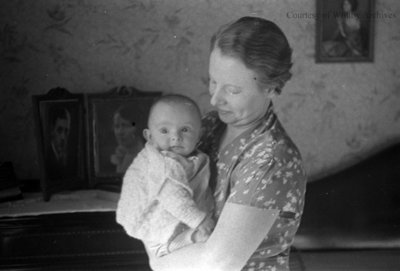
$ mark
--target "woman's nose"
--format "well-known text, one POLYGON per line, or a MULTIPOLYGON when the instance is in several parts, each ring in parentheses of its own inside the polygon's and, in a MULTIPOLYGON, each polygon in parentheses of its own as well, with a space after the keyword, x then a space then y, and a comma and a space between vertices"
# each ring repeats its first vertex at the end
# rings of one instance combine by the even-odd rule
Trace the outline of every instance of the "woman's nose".
POLYGON ((220 104, 223 104, 225 100, 224 99, 221 89, 217 89, 217 87, 214 92, 211 96, 210 104, 213 106, 216 106, 220 104))

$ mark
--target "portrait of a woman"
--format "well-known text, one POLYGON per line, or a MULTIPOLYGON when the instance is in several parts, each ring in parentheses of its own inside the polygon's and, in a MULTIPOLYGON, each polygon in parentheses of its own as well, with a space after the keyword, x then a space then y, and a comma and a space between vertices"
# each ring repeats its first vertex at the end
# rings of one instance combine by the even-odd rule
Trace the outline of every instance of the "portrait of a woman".
POLYGON ((120 106, 115 112, 113 116, 113 130, 115 138, 117 145, 114 151, 110 157, 110 161, 115 167, 115 172, 120 174, 124 173, 135 157, 143 147, 143 141, 141 135, 137 135, 137 129, 136 124, 134 120, 135 114, 130 110, 128 106, 120 106))
POLYGON ((374 0, 359 1, 357 0, 341 0, 329 1, 317 0, 317 23, 316 27, 317 31, 316 36, 316 62, 369 62, 373 61, 374 51, 374 33, 375 11, 375 4, 374 0))
POLYGON ((331 15, 335 17, 336 23, 336 28, 333 34, 329 40, 323 42, 322 47, 322 55, 326 56, 335 57, 342 57, 363 56, 365 53, 363 41, 361 31, 361 22, 359 17, 356 12, 358 7, 358 0, 342 0, 341 3, 341 12, 331 15))

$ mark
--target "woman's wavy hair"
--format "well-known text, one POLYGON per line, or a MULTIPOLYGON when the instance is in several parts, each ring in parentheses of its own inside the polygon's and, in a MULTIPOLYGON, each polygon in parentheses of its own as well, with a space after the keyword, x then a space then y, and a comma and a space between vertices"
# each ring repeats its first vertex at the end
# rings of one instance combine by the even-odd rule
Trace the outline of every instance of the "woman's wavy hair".
POLYGON ((292 50, 284 33, 276 24, 266 19, 254 17, 243 17, 234 22, 223 26, 211 37, 211 51, 216 48, 220 49, 222 54, 236 58, 242 61, 246 67, 254 71, 259 77, 258 83, 261 88, 274 88, 276 94, 280 94, 285 84, 292 76, 290 69, 292 66, 292 50))

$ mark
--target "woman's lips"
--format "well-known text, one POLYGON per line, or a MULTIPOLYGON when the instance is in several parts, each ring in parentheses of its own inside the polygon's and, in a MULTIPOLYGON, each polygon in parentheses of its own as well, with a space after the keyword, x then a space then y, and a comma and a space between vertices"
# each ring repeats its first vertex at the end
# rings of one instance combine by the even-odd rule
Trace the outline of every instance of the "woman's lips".
POLYGON ((232 112, 229 111, 218 109, 218 113, 222 115, 230 114, 232 112))

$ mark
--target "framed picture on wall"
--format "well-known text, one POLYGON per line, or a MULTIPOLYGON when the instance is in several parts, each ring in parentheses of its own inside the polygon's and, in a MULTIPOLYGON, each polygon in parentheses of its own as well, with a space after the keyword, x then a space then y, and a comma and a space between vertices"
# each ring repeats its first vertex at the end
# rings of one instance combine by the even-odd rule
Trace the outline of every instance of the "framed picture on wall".
POLYGON ((316 62, 372 62, 374 55, 374 20, 375 4, 374 0, 335 0, 329 1, 321 0, 317 0, 316 41, 316 62))
POLYGON ((87 98, 88 118, 88 147, 89 181, 91 187, 109 190, 118 192, 121 186, 123 174, 144 145, 143 130, 147 125, 147 120, 150 107, 156 97, 160 96, 161 92, 143 92, 131 87, 118 87, 110 90, 109 92, 88 94, 87 98))
POLYGON ((51 195, 61 191, 82 188, 88 186, 85 170, 86 159, 85 146, 84 98, 82 94, 73 94, 62 88, 54 88, 44 95, 36 95, 32 96, 34 111, 36 134, 38 149, 39 163, 41 170, 41 187, 45 201, 50 200, 51 195))

